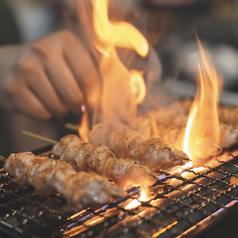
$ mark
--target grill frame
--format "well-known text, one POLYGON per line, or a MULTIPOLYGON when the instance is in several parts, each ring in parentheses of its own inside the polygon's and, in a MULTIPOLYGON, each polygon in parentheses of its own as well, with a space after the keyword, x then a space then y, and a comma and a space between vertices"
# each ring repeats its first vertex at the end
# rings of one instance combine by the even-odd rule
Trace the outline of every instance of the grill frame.
MULTIPOLYGON (((115 207, 119 210, 115 215, 107 219, 108 227, 110 227, 110 223, 115 224, 122 222, 122 223, 126 220, 128 215, 138 212, 137 209, 131 211, 127 211, 119 205, 131 198, 134 198, 138 192, 138 189, 132 189, 129 195, 111 204, 107 205, 102 208, 96 208, 96 210, 91 208, 88 209, 80 216, 67 223, 68 219, 74 213, 70 212, 63 214, 49 207, 49 210, 52 210, 54 214, 61 216, 61 218, 54 220, 53 224, 56 220, 60 225, 55 227, 57 231, 50 234, 50 237, 58 237, 62 236, 61 227, 66 230, 66 225, 78 228, 81 224, 85 224, 98 215, 102 215, 104 211, 107 211, 115 207), (126 218, 123 219, 124 213, 126 213, 126 218), (120 212, 120 216, 120 219, 117 217, 120 212)), ((220 213, 212 219, 208 219, 204 222, 200 222, 206 217, 199 219, 200 226, 196 226, 197 223, 190 226, 189 228, 195 226, 195 229, 188 232, 187 229, 175 235, 180 235, 183 237, 204 237, 204 235, 212 230, 216 229, 217 225, 221 224, 225 221, 224 217, 228 219, 235 215, 233 214, 238 214, 238 204, 234 204, 231 208, 224 209, 224 211, 220 213)), ((94 237, 98 231, 98 236, 103 237, 139 237, 133 235, 137 228, 125 226, 122 230, 119 226, 119 230, 113 230, 108 234, 101 230, 106 228, 103 221, 98 228, 96 225, 75 237, 94 237)), ((0 213, 0 233, 13 238, 32 237, 46 237, 44 236, 37 236, 25 229, 20 230, 13 226, 11 228, 2 217, 0 213)), ((209 177, 210 171, 219 171, 224 166, 233 166, 236 170, 235 174, 238 174, 238 167, 236 164, 238 161, 238 157, 235 157, 228 162, 220 162, 220 165, 210 170, 205 176, 209 177)), ((46 200, 55 199, 62 201, 67 212, 67 207, 64 199, 57 195, 53 195, 46 198, 40 198, 37 201, 37 206, 41 206, 41 201, 43 205, 48 201, 46 200)), ((148 233, 144 235, 140 233, 141 237, 144 237, 154 235, 153 237, 173 237, 173 233, 171 236, 163 235, 167 232, 161 233, 159 232, 160 227, 158 226, 157 232, 153 234, 148 233), (161 235, 159 236, 156 233, 161 235)), ((168 190, 163 195, 172 193, 178 189, 182 189, 183 185, 177 186, 168 186, 168 190)), ((196 180, 200 177, 204 177, 204 174, 195 173, 195 179, 189 180, 189 182, 192 186, 196 186, 196 180)), ((188 183, 187 179, 183 179, 177 175, 172 175, 167 173, 170 179, 174 178, 178 179, 178 178, 182 179, 183 183, 188 183)), ((33 152, 39 154, 49 150, 51 147, 47 147, 33 152)), ((157 180, 157 185, 160 186, 164 181, 168 182, 168 177, 157 180)), ((152 221, 146 219, 135 226, 143 226, 143 222, 148 224, 152 221)), ((238 185, 233 188, 237 193, 236 197, 230 197, 231 201, 238 197, 238 185)), ((159 208, 161 214, 164 213, 165 215, 170 214, 162 207, 159 208)), ((33 189, 27 186, 26 191, 33 194, 33 189)), ((147 203, 142 203, 142 208, 149 209, 147 203)), ((228 172, 225 172, 226 180, 230 176, 228 172)), ((173 230, 173 228, 176 224, 167 229, 167 231, 173 230)), ((166 174, 165 171, 160 171, 159 175, 166 174)), ((221 208, 230 202, 228 198, 228 203, 221 204, 221 208)), ((192 209, 185 204, 184 208, 192 209)), ((5 172, 0 171, 1 177, 5 172)), ((177 199, 175 206, 179 205, 177 199)), ((216 185, 219 180, 214 180, 216 185)), ((2 203, 0 208, 5 207, 2 203)), ((24 188, 19 188, 18 191, 24 188)), ((222 193, 217 193, 221 195, 222 197, 222 193)), ((2 200, 2 193, 0 197, 2 200)), ((50 225, 47 223, 46 227, 50 225)), ((19 210, 15 213, 18 214, 19 210)), ((1 185, 1 191, 3 185, 1 185)))

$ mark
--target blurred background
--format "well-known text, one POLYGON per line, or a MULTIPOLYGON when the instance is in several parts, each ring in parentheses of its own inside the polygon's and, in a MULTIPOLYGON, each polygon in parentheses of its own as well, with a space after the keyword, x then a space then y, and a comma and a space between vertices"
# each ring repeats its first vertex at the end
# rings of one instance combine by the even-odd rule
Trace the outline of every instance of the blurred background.
POLYGON ((173 1, 152 0, 150 1, 140 1, 147 17, 147 34, 148 38, 152 43, 161 60, 163 68, 162 80, 163 86, 163 90, 170 94, 171 97, 177 96, 182 97, 193 97, 196 91, 196 86, 195 81, 198 70, 199 53, 195 33, 196 32, 205 49, 205 53, 215 65, 218 74, 223 80, 223 92, 220 98, 220 104, 238 106, 238 7, 238 0, 200 0, 195 1, 183 0, 173 1), (177 5, 173 4, 177 1, 177 5))
MULTIPOLYGON (((0 0, 0 46, 12 44, 20 44, 26 42, 33 41, 61 28, 62 24, 61 15, 62 17, 62 2, 58 0, 0 0)), ((56 120, 52 120, 48 122, 42 122, 34 120, 25 116, 10 112, 0 107, 0 155, 8 156, 10 153, 24 151, 37 149, 46 145, 45 143, 24 137, 20 132, 24 129, 56 139, 60 136, 61 133, 59 124, 63 124, 63 122, 56 120)))
MULTIPOLYGON (((209 56, 214 63, 219 74, 223 79, 224 88, 220 103, 227 105, 238 106, 238 0, 149 0, 131 0, 131 10, 137 13, 127 18, 141 30, 155 50, 161 61, 162 67, 162 75, 160 83, 157 86, 158 94, 166 92, 172 98, 194 97, 196 90, 196 86, 195 81, 197 69, 198 48, 195 33, 196 31, 209 56)), ((0 45, 20 43, 31 41, 65 27, 65 21, 64 16, 65 6, 61 0, 0 0, 0 45)), ((17 152, 27 150, 33 150, 45 145, 44 143, 23 137, 20 131, 27 130, 56 139, 60 138, 64 132, 63 125, 65 120, 70 120, 69 118, 60 120, 52 120, 48 123, 35 121, 24 116, 8 112, 0 107, 0 154, 7 156, 12 152, 17 152)), ((79 123, 79 116, 77 121, 70 121, 74 123, 79 123)), ((77 17, 72 19, 77 21, 77 17)))

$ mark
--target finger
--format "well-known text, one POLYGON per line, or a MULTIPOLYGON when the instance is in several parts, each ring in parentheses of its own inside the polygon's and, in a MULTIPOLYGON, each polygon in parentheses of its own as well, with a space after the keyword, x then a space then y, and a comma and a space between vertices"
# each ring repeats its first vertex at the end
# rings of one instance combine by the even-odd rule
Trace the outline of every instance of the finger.
POLYGON ((35 59, 31 59, 31 64, 35 64, 34 65, 33 71, 29 66, 27 72, 25 72, 25 80, 27 84, 31 90, 45 106, 54 116, 59 117, 66 115, 67 111, 67 107, 63 104, 56 92, 51 83, 47 77, 44 71, 43 65, 35 59))
POLYGON ((23 113, 31 117, 42 120, 46 120, 51 119, 52 115, 40 101, 30 90, 25 84, 21 84, 23 85, 20 85, 21 89, 16 91, 13 97, 11 97, 13 108, 15 111, 23 113))
POLYGON ((56 90, 58 94, 63 101, 70 110, 76 113, 78 113, 81 109, 81 107, 84 103, 84 98, 80 88, 79 87, 74 76, 70 70, 68 64, 63 60, 62 56, 58 56, 60 57, 56 57, 56 60, 52 60, 45 63, 46 73, 50 80, 53 86, 56 90))
POLYGON ((83 46, 79 39, 73 36, 70 40, 70 44, 67 44, 67 45, 64 52, 66 60, 76 79, 85 97, 87 107, 92 110, 98 102, 101 90, 101 86, 100 79, 98 72, 92 59, 90 55, 83 46))

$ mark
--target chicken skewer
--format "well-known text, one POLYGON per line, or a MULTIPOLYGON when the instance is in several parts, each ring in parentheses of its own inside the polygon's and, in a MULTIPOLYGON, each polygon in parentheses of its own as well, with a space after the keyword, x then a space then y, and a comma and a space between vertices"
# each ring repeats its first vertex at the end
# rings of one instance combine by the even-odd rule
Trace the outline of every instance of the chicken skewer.
POLYGON ((231 124, 235 126, 238 126, 238 108, 234 108, 230 107, 220 106, 218 112, 219 117, 220 121, 225 122, 223 123, 231 124))
POLYGON ((173 148, 169 145, 165 144, 158 138, 150 138, 145 140, 139 135, 131 131, 125 130, 112 126, 106 126, 101 124, 93 127, 93 128, 89 134, 89 139, 93 144, 100 145, 98 144, 106 145, 117 155, 121 157, 128 157, 134 160, 138 160, 140 164, 148 166, 151 170, 165 169, 170 168, 177 165, 181 165, 189 161, 188 156, 183 152, 173 148))
MULTIPOLYGON (((104 177, 115 182, 119 187, 125 188, 130 185, 133 186, 148 186, 153 184, 156 180, 155 175, 147 166, 140 165, 135 161, 128 158, 117 158, 115 154, 106 146, 96 146, 85 142, 76 135, 68 135, 60 139, 60 143, 56 142, 56 144, 52 149, 52 153, 72 165, 76 171, 85 171, 92 170, 104 177)), ((23 132, 24 134, 36 137, 34 133, 23 132)), ((39 137, 38 134, 36 138, 43 139, 43 137, 39 137)), ((49 141, 55 145, 55 142, 49 141)))
POLYGON ((95 205, 102 205, 113 201, 114 198, 119 198, 124 195, 124 191, 115 185, 111 184, 99 175, 93 173, 77 172, 73 169, 71 165, 62 160, 56 160, 52 158, 37 156, 30 152, 23 152, 25 153, 11 154, 4 164, 4 168, 10 175, 14 177, 17 184, 21 186, 28 185, 34 186, 37 193, 43 196, 46 196, 58 192, 63 195, 71 206, 73 206, 76 210, 80 210, 84 207, 95 205))
MULTIPOLYGON (((148 117, 144 117, 144 121, 147 120, 147 126, 149 127, 151 137, 152 136, 158 136, 164 143, 168 143, 176 148, 182 148, 180 143, 183 141, 183 137, 185 133, 185 129, 187 120, 187 114, 180 118, 180 126, 172 125, 174 124, 167 125, 162 122, 156 117, 156 113, 151 112, 146 116, 148 117), (182 124, 182 118, 185 120, 182 124)), ((238 142, 238 127, 234 125, 224 124, 226 123, 220 123, 219 129, 220 131, 220 142, 218 146, 217 144, 217 147, 224 148, 229 148, 237 144, 238 142)))
POLYGON ((108 146, 96 146, 85 142, 75 135, 67 135, 60 140, 60 142, 55 145, 52 150, 52 153, 56 155, 60 158, 71 164, 77 171, 81 170, 86 171, 90 169, 94 171, 107 179, 112 180, 121 187, 125 188, 130 185, 134 186, 138 186, 151 185, 156 181, 155 175, 147 166, 140 165, 135 161, 128 158, 117 158, 115 154, 110 150, 108 146))
MULTIPOLYGON (((186 119, 193 101, 190 99, 183 99, 185 100, 177 101, 173 102, 166 106, 157 107, 159 108, 155 111, 156 113, 156 117, 159 121, 163 123, 165 122, 168 124, 172 124, 177 126, 181 126, 186 125, 186 119)), ((227 106, 218 106, 218 115, 220 122, 233 125, 238 127, 238 108, 235 108, 227 106)))

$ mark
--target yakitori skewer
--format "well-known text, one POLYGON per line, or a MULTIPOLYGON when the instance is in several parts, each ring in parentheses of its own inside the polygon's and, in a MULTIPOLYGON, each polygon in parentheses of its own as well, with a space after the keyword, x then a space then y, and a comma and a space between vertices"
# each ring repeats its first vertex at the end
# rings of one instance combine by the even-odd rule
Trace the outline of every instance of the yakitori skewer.
POLYGON ((76 172, 71 165, 63 160, 58 160, 44 156, 35 155, 31 152, 22 152, 24 153, 11 154, 5 162, 4 166, 4 170, 14 177, 16 183, 20 186, 30 185, 34 186, 36 193, 42 196, 46 196, 55 193, 59 193, 64 197, 65 197, 69 204, 77 210, 80 210, 85 207, 96 205, 103 205, 113 201, 116 198, 124 196, 125 192, 117 186, 109 183, 106 179, 94 173, 76 172))
MULTIPOLYGON (((60 140, 60 142, 56 142, 52 150, 52 153, 69 163, 78 171, 85 171, 92 170, 104 177, 115 182, 119 186, 124 188, 130 185, 135 186, 148 186, 153 184, 156 180, 155 175, 147 166, 141 165, 137 162, 128 158, 117 158, 115 154, 111 152, 108 146, 96 146, 92 144, 86 143, 77 136, 75 135, 67 135, 60 140)), ((24 135, 30 136, 41 140, 48 141, 48 139, 44 137, 31 133, 24 132, 24 135)))
POLYGON ((105 125, 101 124, 98 124, 93 126, 93 127, 89 134, 89 141, 96 145, 100 144, 109 146, 109 147, 117 156, 124 157, 128 157, 134 160, 138 160, 140 164, 147 166, 154 171, 162 169, 168 169, 178 165, 182 165, 190 160, 188 156, 183 152, 169 145, 164 143, 158 138, 152 138, 144 139, 141 135, 130 129, 126 127, 105 125))
MULTIPOLYGON (((138 160, 140 164, 146 165, 153 170, 169 168, 180 164, 181 165, 186 161, 190 161, 186 154, 171 147, 170 145, 164 144, 162 142, 159 138, 150 138, 144 143, 140 137, 140 141, 137 141, 138 137, 135 132, 135 136, 129 132, 126 132, 115 127, 111 130, 107 130, 102 129, 99 133, 101 136, 99 137, 97 131, 95 134, 95 128, 102 128, 102 125, 95 125, 89 135, 89 139, 93 144, 100 145, 98 144, 106 145, 118 156, 125 157, 129 157, 134 160, 138 160), (146 151, 151 151, 151 147, 155 148, 151 154, 146 151), (155 153, 159 155, 154 158, 153 156, 155 153), (149 158, 145 159, 145 157, 151 157, 149 158), (126 139, 125 145, 123 144, 126 139), (113 133, 108 133, 110 131, 113 133)), ((78 131, 79 127, 73 124, 65 124, 65 127, 74 131, 78 131)))

